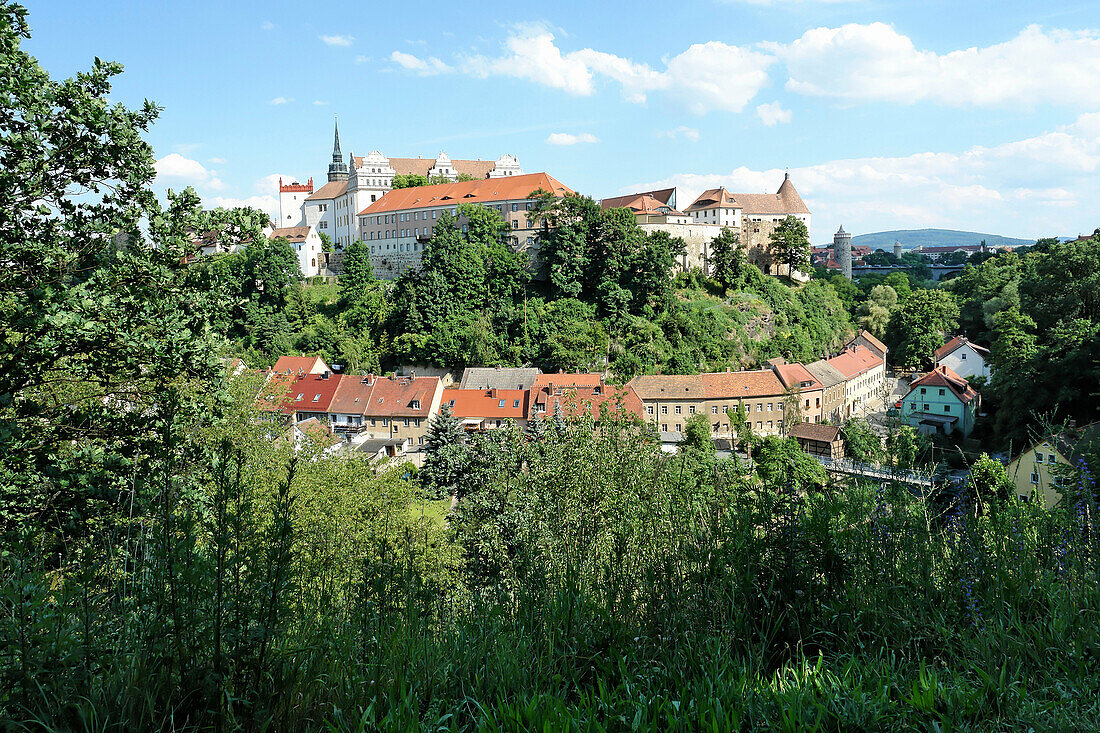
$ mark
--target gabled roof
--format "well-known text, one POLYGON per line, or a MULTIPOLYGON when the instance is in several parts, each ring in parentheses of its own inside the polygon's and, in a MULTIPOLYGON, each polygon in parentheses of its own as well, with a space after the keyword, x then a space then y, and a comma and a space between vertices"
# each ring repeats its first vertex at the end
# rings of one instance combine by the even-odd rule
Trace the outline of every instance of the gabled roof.
POLYGON ((363 415, 369 401, 374 382, 377 381, 377 376, 371 379, 350 375, 345 375, 335 393, 329 408, 330 413, 339 414, 363 415))
POLYGON ((847 380, 844 375, 837 368, 828 362, 823 360, 819 360, 807 365, 806 369, 817 378, 818 381, 827 389, 843 383, 847 380))
POLYGON ((734 399, 781 395, 785 388, 775 373, 770 369, 763 370, 709 373, 699 375, 708 399, 734 399))
POLYGON ((642 400, 699 399, 705 399, 706 395, 701 378, 697 375, 641 375, 634 378, 628 383, 642 400))
POLYGON ((536 390, 551 386, 555 388, 576 387, 592 388, 602 386, 604 382, 602 374, 598 373, 570 373, 559 372, 555 373, 540 373, 536 375, 531 388, 536 390))
POLYGON ((615 206, 607 206, 604 199, 600 204, 602 209, 617 208, 626 208, 636 215, 641 214, 673 216, 682 216, 682 213, 648 194, 640 194, 632 197, 617 197, 615 206))
POLYGON ((527 417, 528 408, 528 391, 511 389, 463 389, 445 389, 439 406, 448 405, 454 416, 460 418, 520 419, 527 417))
POLYGON ((532 387, 540 373, 540 369, 534 368, 467 367, 464 371, 459 385, 461 389, 528 389, 532 387))
POLYGON ((599 203, 602 209, 626 207, 630 208, 630 203, 642 197, 648 197, 654 199, 662 205, 671 207, 671 203, 676 191, 676 187, 659 190, 635 193, 627 195, 601 199, 599 203))
POLYGON ((841 431, 839 426, 805 422, 799 422, 790 427, 786 432, 789 437, 799 438, 830 443, 837 438, 841 431))
POLYGON ((984 359, 988 358, 990 354, 989 350, 971 342, 964 336, 960 335, 954 337, 941 347, 934 352, 935 361, 938 362, 963 346, 968 345, 980 355, 984 359))
POLYGON ((1077 465, 1079 461, 1086 458, 1087 448, 1097 445, 1100 441, 1100 422, 1094 422, 1079 428, 1070 428, 1055 437, 1055 445, 1064 458, 1072 464, 1077 465))
POLYGON ((861 330, 849 341, 849 345, 856 344, 861 344, 868 347, 877 352, 884 359, 888 352, 888 348, 884 343, 869 332, 865 330, 861 330))
POLYGON ((463 203, 475 203, 488 204, 526 199, 537 190, 546 191, 559 198, 575 192, 545 172, 524 175, 485 179, 391 190, 357 214, 366 215, 433 207, 453 207, 463 203))
POLYGON ((940 365, 935 370, 912 382, 910 391, 906 394, 906 398, 919 387, 934 388, 947 387, 963 404, 967 404, 976 397, 977 393, 967 381, 945 365, 940 365))
POLYGON ((795 388, 807 390, 816 390, 825 388, 823 383, 803 365, 799 363, 788 363, 775 366, 775 370, 785 388, 795 388))
POLYGON ((731 207, 740 208, 739 204, 729 192, 723 187, 713 189, 709 189, 700 194, 692 204, 688 206, 685 210, 687 212, 718 207, 731 207))
POLYGON ((560 403, 564 414, 569 417, 576 417, 587 413, 598 420, 605 410, 617 410, 621 406, 622 410, 631 415, 643 418, 643 404, 635 391, 630 386, 611 386, 605 385, 572 387, 566 386, 558 387, 556 383, 552 387, 547 385, 531 389, 529 415, 543 414, 548 417, 554 414, 556 404, 560 403))
POLYGON ((875 352, 862 345, 856 345, 848 347, 839 354, 826 361, 835 368, 848 380, 855 378, 883 364, 883 359, 875 352))
POLYGON ((308 374, 296 378, 289 384, 289 388, 283 398, 280 411, 287 415, 296 412, 309 412, 328 413, 335 392, 341 380, 341 375, 331 375, 328 379, 319 374, 308 374))
POLYGON ((272 240, 280 238, 284 238, 293 243, 305 242, 310 230, 310 226, 299 226, 283 228, 276 228, 270 234, 268 238, 272 240))
POLYGON ((429 417, 435 406, 432 401, 440 381, 438 377, 392 377, 392 378, 375 379, 368 404, 364 412, 365 416, 402 417, 429 417))
POLYGON ((330 366, 325 363, 320 357, 292 356, 280 356, 272 368, 271 372, 282 374, 298 374, 300 371, 302 374, 317 373, 325 371, 332 371, 330 366))
POLYGON ((347 181, 332 181, 327 183, 305 199, 308 201, 334 199, 347 192, 347 181))

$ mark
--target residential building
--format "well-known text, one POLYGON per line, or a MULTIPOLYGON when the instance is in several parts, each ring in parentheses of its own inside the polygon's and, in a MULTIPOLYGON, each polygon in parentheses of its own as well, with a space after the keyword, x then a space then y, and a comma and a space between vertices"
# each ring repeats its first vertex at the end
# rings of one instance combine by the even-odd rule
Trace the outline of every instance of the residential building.
POLYGON ((675 208, 676 188, 661 190, 603 199, 600 203, 602 209, 625 208, 632 212, 640 228, 647 233, 663 231, 685 243, 685 252, 676 262, 681 271, 697 268, 710 275, 711 243, 721 232, 723 227, 716 223, 699 222, 694 217, 675 208))
POLYGON ((822 408, 821 413, 822 421, 838 422, 844 419, 846 390, 846 377, 831 364, 824 360, 818 360, 805 367, 822 386, 822 408))
POLYGON ((445 405, 449 407, 452 413, 468 431, 481 431, 503 427, 511 420, 521 429, 525 428, 527 423, 529 390, 523 389, 459 389, 443 389, 440 409, 445 405))
POLYGON ((971 342, 964 336, 959 335, 952 338, 934 354, 936 366, 945 365, 964 378, 980 376, 988 378, 990 374, 989 362, 990 356, 989 350, 971 342))
POLYGON ((1100 421, 1079 429, 1073 425, 1055 436, 1034 441, 1028 448, 1012 459, 1007 468, 1007 475, 1014 485, 1017 496, 1024 501, 1039 501, 1047 508, 1057 506, 1063 499, 1066 488, 1062 483, 1062 478, 1069 468, 1077 468, 1086 455, 1086 449, 1095 450, 1100 441, 1100 421))
POLYGON ((529 254, 533 266, 537 262, 539 229, 542 225, 533 214, 538 202, 531 196, 537 191, 545 191, 557 197, 573 194, 572 190, 546 173, 535 173, 502 178, 484 179, 393 190, 358 212, 357 238, 370 248, 375 275, 390 280, 411 269, 419 268, 424 249, 444 215, 455 217, 457 226, 464 232, 468 223, 459 210, 459 204, 478 204, 497 211, 505 221, 506 239, 513 249, 529 254))
POLYGON ((308 373, 294 377, 287 382, 278 379, 279 375, 269 383, 273 389, 277 389, 280 383, 285 383, 287 388, 277 411, 290 417, 293 422, 300 422, 313 418, 327 423, 329 419, 329 410, 333 396, 341 380, 341 375, 335 375, 330 372, 323 372, 319 374, 308 373))
POLYGON ((508 389, 525 390, 532 388, 541 372, 538 368, 527 367, 515 368, 491 367, 468 367, 464 371, 458 387, 465 390, 508 389))
POLYGON ((799 363, 787 363, 782 358, 769 361, 772 369, 776 374, 785 389, 797 395, 801 422, 821 423, 823 419, 824 384, 803 365, 799 363))
POLYGON ((327 183, 314 191, 312 178, 305 184, 296 183, 284 184, 280 181, 280 226, 308 225, 327 235, 337 249, 342 249, 356 239, 358 226, 356 214, 392 190, 393 178, 398 175, 418 174, 431 178, 447 178, 454 181, 460 176, 470 176, 476 179, 489 179, 521 176, 523 172, 516 156, 506 154, 493 161, 451 159, 443 150, 434 158, 390 158, 375 150, 366 156, 348 155, 346 163, 341 150, 338 129, 335 125, 332 161, 328 168, 327 183))
POLYGON ((320 274, 320 261, 322 250, 322 242, 317 232, 313 227, 302 225, 293 227, 277 228, 273 229, 268 236, 270 240, 281 239, 286 239, 297 256, 300 272, 303 278, 310 278, 320 274))
POLYGON ((641 400, 631 387, 607 385, 599 374, 540 374, 530 392, 528 418, 540 417, 545 419, 552 418, 560 404, 563 415, 567 417, 578 417, 588 413, 598 424, 607 410, 615 412, 620 410, 627 415, 644 419, 644 409, 641 400))
POLYGON ((782 428, 784 387, 772 369, 717 373, 695 375, 644 375, 633 378, 629 383, 643 403, 646 418, 654 423, 659 433, 682 433, 686 422, 694 414, 705 414, 711 426, 711 435, 716 438, 731 438, 732 434, 727 409, 736 410, 743 405, 748 420, 754 432, 761 435, 780 434, 782 428))
POLYGON ((770 235, 777 225, 788 216, 793 216, 805 223, 809 232, 811 225, 811 213, 792 183, 788 172, 776 194, 760 194, 730 193, 723 187, 705 191, 684 211, 697 223, 711 224, 739 229, 741 236, 741 246, 745 247, 749 260, 768 272, 777 273, 781 269, 774 266, 770 252, 770 235))
POLYGON ((878 355, 878 356, 884 363, 887 360, 888 348, 884 343, 869 332, 865 330, 861 330, 847 343, 850 345, 859 345, 867 348, 878 355))
POLYGON ((968 382, 944 364, 934 370, 912 382, 909 391, 903 399, 901 413, 907 422, 923 434, 939 432, 946 434, 959 433, 964 437, 970 434, 976 420, 979 401, 978 393, 970 386, 968 382))
POLYGON ((846 419, 860 412, 885 406, 885 361, 878 350, 870 348, 859 343, 850 342, 841 353, 826 361, 845 377, 844 404, 841 416, 846 419))
POLYGON ((413 462, 419 464, 431 417, 437 412, 444 391, 440 377, 395 376, 383 377, 368 374, 360 376, 345 375, 329 407, 329 421, 335 430, 374 440, 385 440, 390 447, 402 445, 402 453, 406 453, 413 462))
POLYGON ((334 371, 327 363, 319 357, 293 356, 280 356, 271 370, 271 373, 289 375, 318 374, 334 371))
POLYGON ((788 431, 788 437, 794 438, 804 452, 811 456, 838 460, 845 457, 845 444, 843 430, 838 426, 803 422, 793 426, 788 431))

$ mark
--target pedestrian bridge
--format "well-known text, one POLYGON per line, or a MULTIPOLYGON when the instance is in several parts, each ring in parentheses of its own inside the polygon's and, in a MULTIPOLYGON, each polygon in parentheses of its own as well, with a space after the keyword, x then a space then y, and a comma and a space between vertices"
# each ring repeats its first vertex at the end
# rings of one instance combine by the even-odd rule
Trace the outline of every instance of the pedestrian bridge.
POLYGON ((897 482, 929 489, 933 488, 933 477, 927 473, 909 470, 897 469, 892 467, 846 459, 834 459, 823 456, 815 456, 827 471, 832 473, 897 482))

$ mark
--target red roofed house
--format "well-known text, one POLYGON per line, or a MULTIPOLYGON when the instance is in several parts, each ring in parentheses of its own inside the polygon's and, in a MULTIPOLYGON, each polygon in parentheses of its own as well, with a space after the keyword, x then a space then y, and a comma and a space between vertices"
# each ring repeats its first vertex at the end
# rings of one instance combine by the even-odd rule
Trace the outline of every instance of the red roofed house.
POLYGON ((628 386, 605 385, 600 374, 559 374, 540 374, 530 392, 528 411, 529 419, 538 416, 545 418, 553 416, 559 403, 565 417, 578 417, 588 412, 598 423, 605 410, 615 411, 620 409, 629 415, 644 419, 643 403, 633 389, 628 386))
POLYGON ((953 371, 963 377, 982 376, 988 378, 990 374, 989 362, 990 354, 988 349, 972 343, 964 336, 959 335, 953 338, 934 353, 936 366, 946 365, 953 371))
POLYGON ((813 423, 821 423, 823 416, 824 384, 804 366, 799 363, 786 363, 781 359, 771 360, 771 366, 786 390, 798 393, 802 422, 813 423))
POLYGON ((924 435, 939 432, 946 434, 958 432, 965 437, 973 430, 980 401, 978 394, 965 379, 945 365, 941 365, 931 372, 912 382, 909 391, 903 400, 901 414, 924 435))
POLYGON ((318 374, 307 374, 296 377, 290 382, 279 409, 284 414, 292 416, 292 422, 299 422, 312 418, 327 422, 331 403, 335 392, 341 380, 341 375, 334 375, 329 372, 318 374))
POLYGON ((354 214, 357 220, 357 238, 370 247, 375 274, 381 278, 394 278, 406 271, 419 267, 424 248, 433 234, 441 216, 448 214, 457 218, 457 225, 465 231, 466 221, 459 214, 459 204, 478 204, 497 211, 504 220, 507 231, 506 240, 515 249, 537 256, 537 233, 542 224, 530 213, 536 203, 531 194, 541 190, 560 198, 575 192, 545 172, 497 178, 493 178, 391 190, 379 199, 354 214))
POLYGON ((289 356, 280 356, 270 371, 275 374, 292 375, 319 374, 332 371, 331 367, 319 357, 289 356))
POLYGON ((885 359, 878 350, 853 342, 848 345, 841 353, 827 360, 826 363, 834 368, 845 377, 845 390, 842 417, 847 418, 861 410, 883 407, 879 402, 885 399, 885 359))
POLYGON ((514 421, 520 429, 525 428, 527 423, 529 390, 489 389, 485 390, 452 388, 443 390, 440 406, 447 405, 467 430, 478 431, 503 427, 508 420, 514 421))

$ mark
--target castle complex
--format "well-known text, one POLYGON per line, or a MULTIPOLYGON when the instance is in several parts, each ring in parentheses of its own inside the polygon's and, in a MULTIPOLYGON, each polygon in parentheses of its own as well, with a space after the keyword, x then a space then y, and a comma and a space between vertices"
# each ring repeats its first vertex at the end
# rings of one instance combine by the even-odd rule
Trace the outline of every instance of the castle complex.
POLYGON ((443 151, 435 158, 388 158, 375 149, 366 156, 348 155, 348 162, 344 163, 337 126, 334 131, 334 144, 332 160, 328 167, 327 183, 313 191, 313 178, 305 184, 297 182, 285 183, 280 179, 280 228, 303 226, 315 228, 319 234, 326 234, 338 250, 358 239, 357 215, 392 189, 395 176, 414 174, 454 181, 461 176, 480 180, 523 175, 518 159, 511 155, 503 155, 495 161, 452 159, 443 151))

